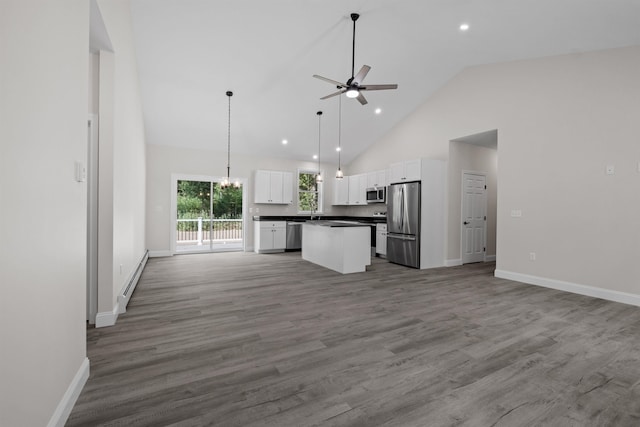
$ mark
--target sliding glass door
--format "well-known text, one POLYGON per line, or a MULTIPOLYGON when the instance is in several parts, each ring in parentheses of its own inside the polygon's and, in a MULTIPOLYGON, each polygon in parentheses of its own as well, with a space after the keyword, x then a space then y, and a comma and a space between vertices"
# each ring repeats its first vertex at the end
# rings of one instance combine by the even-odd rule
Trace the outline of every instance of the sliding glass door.
POLYGON ((219 182, 212 180, 200 180, 178 179, 176 185, 175 251, 179 253, 206 252, 243 250, 244 244, 243 220, 242 216, 243 208, 243 186, 222 188, 219 182))

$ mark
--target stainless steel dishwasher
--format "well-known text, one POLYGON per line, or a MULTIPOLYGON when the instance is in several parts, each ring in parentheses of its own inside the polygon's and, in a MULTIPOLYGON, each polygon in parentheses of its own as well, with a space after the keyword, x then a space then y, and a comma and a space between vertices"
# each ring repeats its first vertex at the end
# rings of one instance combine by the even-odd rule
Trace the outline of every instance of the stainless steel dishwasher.
POLYGON ((296 250, 301 250, 302 232, 302 222, 287 222, 286 231, 286 249, 291 251, 296 250))

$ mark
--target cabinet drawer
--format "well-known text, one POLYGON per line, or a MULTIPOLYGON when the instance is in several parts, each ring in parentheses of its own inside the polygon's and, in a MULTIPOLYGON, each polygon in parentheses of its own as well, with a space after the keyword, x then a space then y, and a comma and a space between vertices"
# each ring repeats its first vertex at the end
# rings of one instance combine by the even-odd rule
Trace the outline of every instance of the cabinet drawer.
POLYGON ((286 228, 286 222, 284 221, 260 221, 260 228, 270 228, 268 229, 275 228, 286 228))

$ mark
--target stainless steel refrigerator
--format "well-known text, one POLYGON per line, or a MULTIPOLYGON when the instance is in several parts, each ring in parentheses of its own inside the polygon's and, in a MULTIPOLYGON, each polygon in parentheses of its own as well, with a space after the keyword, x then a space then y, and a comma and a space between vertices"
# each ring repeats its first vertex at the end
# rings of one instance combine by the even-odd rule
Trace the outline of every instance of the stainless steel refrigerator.
POLYGON ((387 210, 387 261, 415 268, 420 268, 420 244, 421 188, 420 182, 407 182, 409 183, 394 184, 390 185, 387 196, 388 203, 387 210))

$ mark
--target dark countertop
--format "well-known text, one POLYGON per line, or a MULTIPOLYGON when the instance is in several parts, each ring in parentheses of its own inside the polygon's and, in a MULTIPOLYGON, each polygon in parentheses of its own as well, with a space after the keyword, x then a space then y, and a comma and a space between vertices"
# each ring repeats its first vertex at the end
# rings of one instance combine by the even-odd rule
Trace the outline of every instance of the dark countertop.
MULTIPOLYGON (((368 217, 346 216, 342 216, 314 215, 314 222, 318 216, 321 221, 356 221, 369 224, 386 223, 386 217, 368 217)), ((257 215, 252 217, 254 221, 281 221, 302 222, 310 221, 310 215, 275 216, 259 216, 257 215)))
POLYGON ((341 220, 330 220, 332 221, 324 220, 309 220, 305 223, 316 226, 344 228, 347 227, 368 227, 371 225, 368 223, 359 222, 353 221, 346 221, 342 222, 341 220))

